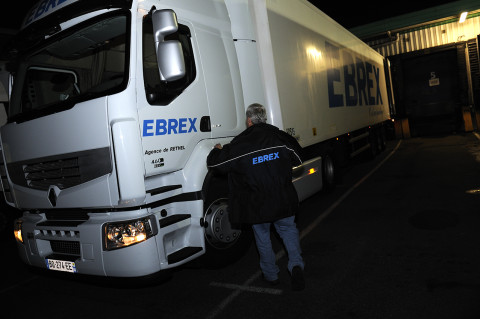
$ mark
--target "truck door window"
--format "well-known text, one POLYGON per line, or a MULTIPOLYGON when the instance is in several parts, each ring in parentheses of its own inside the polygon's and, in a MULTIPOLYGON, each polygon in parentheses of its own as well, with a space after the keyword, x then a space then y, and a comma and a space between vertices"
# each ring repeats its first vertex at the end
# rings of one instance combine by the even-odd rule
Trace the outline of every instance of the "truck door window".
POLYGON ((165 38, 166 41, 174 39, 180 41, 183 51, 186 70, 186 75, 181 79, 169 82, 165 81, 161 81, 159 73, 155 48, 152 21, 150 15, 145 17, 143 25, 143 69, 145 90, 147 101, 152 105, 168 105, 177 97, 192 83, 196 76, 196 72, 192 47, 190 37, 191 39, 190 31, 187 26, 179 25, 178 32, 165 38))

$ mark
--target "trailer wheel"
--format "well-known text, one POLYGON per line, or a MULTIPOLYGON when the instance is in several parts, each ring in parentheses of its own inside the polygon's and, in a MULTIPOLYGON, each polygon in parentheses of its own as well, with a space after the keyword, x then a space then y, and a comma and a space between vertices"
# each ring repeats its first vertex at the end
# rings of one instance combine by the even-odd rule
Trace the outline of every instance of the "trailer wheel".
POLYGON ((204 188, 204 217, 202 221, 202 225, 205 229, 205 238, 206 252, 202 259, 202 264, 208 267, 223 267, 240 259, 250 246, 253 238, 251 230, 244 226, 240 226, 233 227, 229 221, 228 198, 228 185, 226 179, 210 176, 209 181, 204 188))
POLYGON ((386 148, 387 142, 387 138, 386 131, 384 126, 383 125, 380 129, 379 133, 380 139, 380 145, 381 151, 384 151, 386 148))
POLYGON ((324 188, 325 190, 330 191, 335 187, 336 181, 336 170, 334 161, 332 156, 328 153, 322 157, 322 177, 324 188))
POLYGON ((369 133, 370 133, 368 140, 369 145, 370 143, 370 147, 368 150, 367 155, 367 159, 369 159, 370 160, 375 158, 379 152, 379 148, 377 138, 377 132, 373 129, 371 129, 369 133))

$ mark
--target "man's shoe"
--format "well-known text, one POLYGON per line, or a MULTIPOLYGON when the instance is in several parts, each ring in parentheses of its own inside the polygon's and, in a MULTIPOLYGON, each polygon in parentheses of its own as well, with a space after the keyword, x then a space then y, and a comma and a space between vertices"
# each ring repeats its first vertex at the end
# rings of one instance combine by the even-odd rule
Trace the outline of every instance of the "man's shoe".
POLYGON ((300 266, 296 266, 292 268, 291 279, 292 290, 295 291, 300 291, 304 289, 305 287, 305 282, 302 269, 300 266))
POLYGON ((279 284, 280 282, 278 278, 274 280, 269 280, 264 277, 263 276, 263 280, 267 283, 272 286, 275 286, 279 284))

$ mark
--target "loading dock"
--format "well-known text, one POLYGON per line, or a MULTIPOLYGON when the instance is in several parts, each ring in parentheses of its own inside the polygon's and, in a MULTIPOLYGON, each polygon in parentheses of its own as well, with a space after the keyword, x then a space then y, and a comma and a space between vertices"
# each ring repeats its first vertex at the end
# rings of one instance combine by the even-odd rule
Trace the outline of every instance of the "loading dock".
MULTIPOLYGON (((480 5, 478 1, 461 0, 389 19, 353 28, 349 30, 390 60, 392 67, 392 78, 395 102, 395 118, 398 126, 404 132, 409 131, 407 135, 420 136, 472 131, 480 128, 480 78, 479 61, 480 5), (465 21, 461 22, 459 19, 462 12, 467 12, 465 21), (408 122, 408 130, 405 129, 405 122, 408 122)), ((403 133, 396 137, 405 137, 403 133)))

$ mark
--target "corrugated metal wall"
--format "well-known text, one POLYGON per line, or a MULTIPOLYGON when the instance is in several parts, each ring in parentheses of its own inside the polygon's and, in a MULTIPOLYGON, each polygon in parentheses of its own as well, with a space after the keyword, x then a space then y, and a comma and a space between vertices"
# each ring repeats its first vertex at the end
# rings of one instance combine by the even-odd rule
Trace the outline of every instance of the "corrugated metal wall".
POLYGON ((480 16, 476 16, 468 19, 463 23, 458 23, 458 21, 454 21, 450 23, 433 26, 421 29, 394 33, 390 35, 390 41, 380 40, 367 42, 367 44, 376 50, 385 57, 411 52, 458 42, 463 42, 477 37, 480 33, 480 16))

